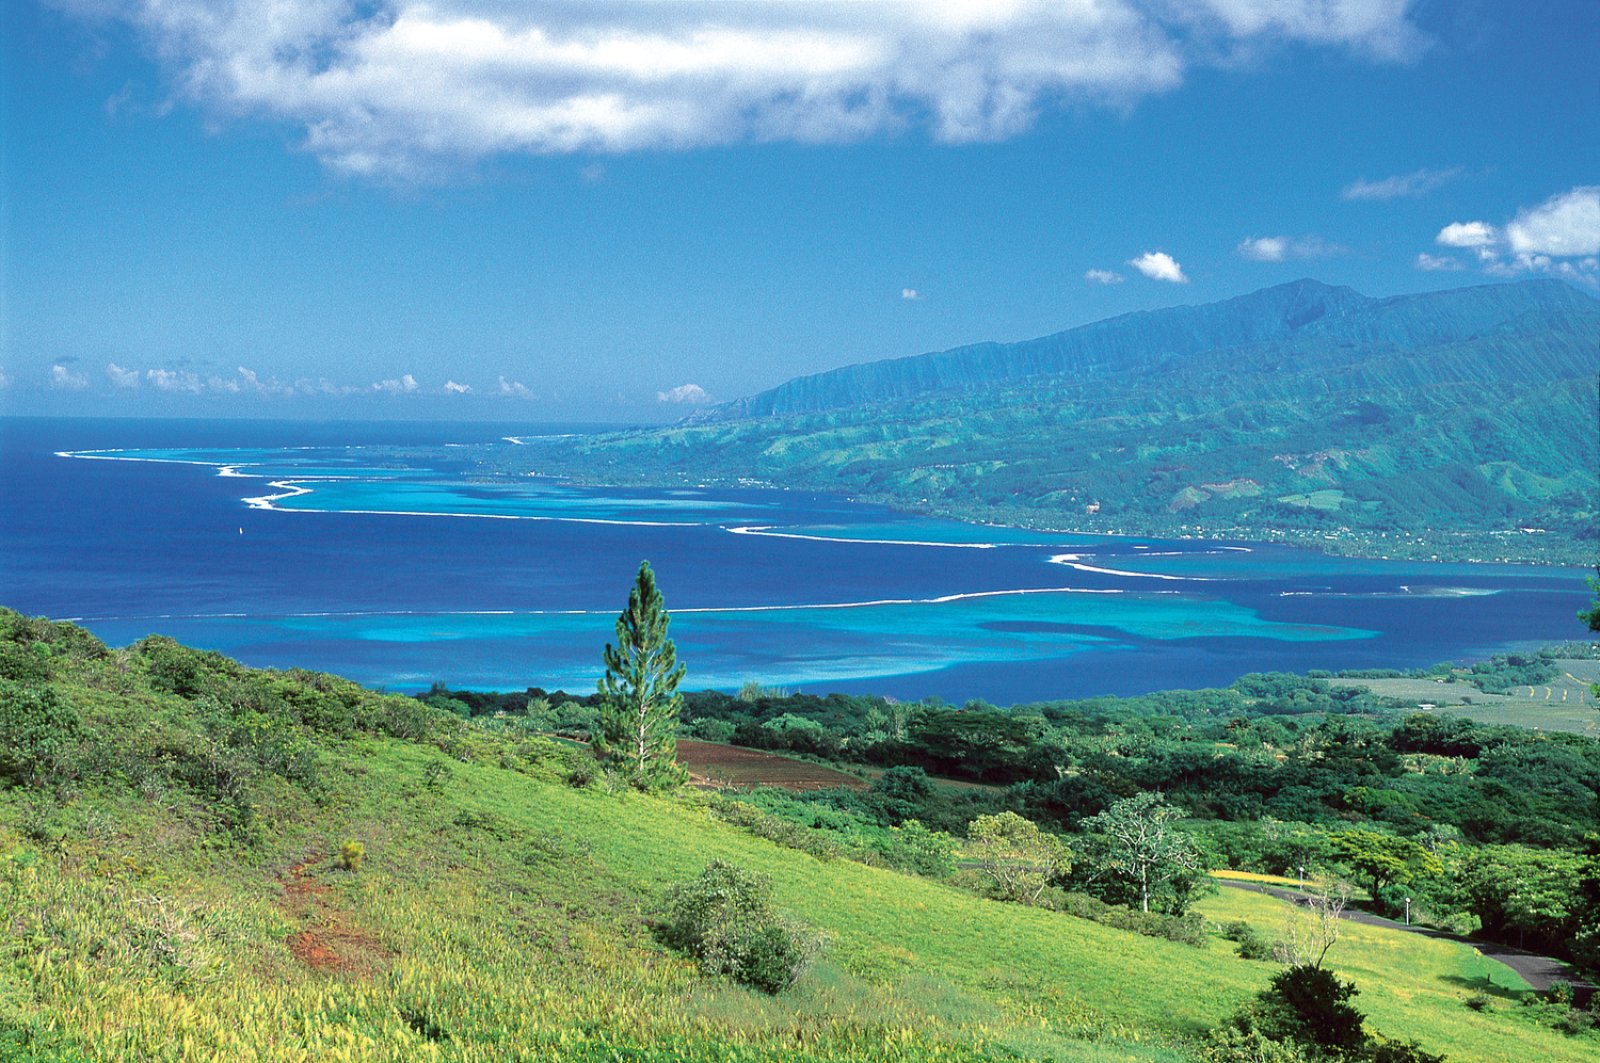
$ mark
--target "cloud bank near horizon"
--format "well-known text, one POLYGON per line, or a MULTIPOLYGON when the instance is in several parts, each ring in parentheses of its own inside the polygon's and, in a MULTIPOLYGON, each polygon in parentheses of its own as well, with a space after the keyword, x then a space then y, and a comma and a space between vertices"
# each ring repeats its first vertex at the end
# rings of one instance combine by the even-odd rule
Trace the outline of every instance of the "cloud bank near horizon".
POLYGON ((1409 17, 1413 0, 1207 0, 1182 6, 1162 0, 1105 0, 1067 5, 1038 0, 889 0, 871 5, 840 0, 714 5, 678 0, 649 3, 453 0, 55 0, 57 6, 86 19, 125 21, 143 37, 172 79, 175 96, 223 119, 268 119, 303 129, 302 147, 339 172, 393 180, 415 179, 498 154, 612 153, 755 142, 839 143, 920 130, 943 143, 1002 140, 1026 131, 1042 112, 1069 102, 1121 107, 1180 86, 1188 70, 1288 43, 1343 49, 1371 61, 1404 61, 1425 44, 1409 17))

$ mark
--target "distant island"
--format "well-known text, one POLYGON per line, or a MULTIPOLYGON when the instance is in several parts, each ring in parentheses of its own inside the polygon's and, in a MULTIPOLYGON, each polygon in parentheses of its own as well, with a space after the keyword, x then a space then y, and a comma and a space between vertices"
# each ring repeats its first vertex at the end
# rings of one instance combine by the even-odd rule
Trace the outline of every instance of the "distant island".
POLYGON ((1033 340, 983 344, 842 368, 795 379, 753 396, 703 409, 674 427, 530 441, 512 457, 530 469, 612 484, 761 484, 832 492, 910 510, 967 520, 1085 532, 1284 541, 1350 555, 1589 564, 1597 547, 1597 375, 1600 369, 1600 302, 1557 280, 1534 280, 1380 299, 1306 279, 1220 302, 1129 314, 1033 340))

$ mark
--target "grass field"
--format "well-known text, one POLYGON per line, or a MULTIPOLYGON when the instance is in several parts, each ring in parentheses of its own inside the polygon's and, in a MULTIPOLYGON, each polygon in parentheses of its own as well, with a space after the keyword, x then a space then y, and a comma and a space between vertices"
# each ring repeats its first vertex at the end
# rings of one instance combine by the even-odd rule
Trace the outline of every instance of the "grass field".
POLYGON ((1380 679, 1330 679, 1330 685, 1365 688, 1380 696, 1398 698, 1418 706, 1434 706, 1434 710, 1464 716, 1487 723, 1516 725, 1529 728, 1600 736, 1600 710, 1589 687, 1600 680, 1600 661, 1563 659, 1555 662, 1561 674, 1552 684, 1533 687, 1518 687, 1503 695, 1483 693, 1468 683, 1406 678, 1380 679))
POLYGON ((763 751, 718 743, 681 739, 677 743, 678 759, 690 772, 693 784, 705 786, 747 788, 767 786, 798 792, 835 788, 866 789, 869 785, 858 777, 818 764, 782 756, 763 751))
MULTIPOLYGON (((1340 939, 1330 951, 1325 965, 1359 987, 1353 1003, 1368 1016, 1368 1025, 1389 1037, 1414 1038, 1452 1060, 1507 1060, 1571 1061, 1600 1059, 1600 1037, 1566 1037, 1540 1024, 1520 1001, 1531 994, 1528 984, 1507 966, 1479 955, 1471 946, 1390 929, 1343 922, 1340 939), (1481 1011, 1467 1007, 1467 999, 1478 992, 1489 996, 1487 1006, 1481 1011)), ((1269 936, 1281 936, 1294 907, 1271 896, 1227 888, 1196 907, 1214 921, 1245 920, 1269 936)))

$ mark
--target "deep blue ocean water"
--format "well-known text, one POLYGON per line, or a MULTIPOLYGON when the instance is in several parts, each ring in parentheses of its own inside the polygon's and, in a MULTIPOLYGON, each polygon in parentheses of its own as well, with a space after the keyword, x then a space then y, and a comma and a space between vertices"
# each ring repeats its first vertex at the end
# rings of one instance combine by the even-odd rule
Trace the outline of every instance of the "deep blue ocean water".
POLYGON ((733 688, 748 680, 812 692, 869 690, 904 697, 984 698, 994 703, 1223 684, 1248 671, 1423 665, 1583 635, 1573 616, 1585 602, 1584 570, 1343 560, 1280 547, 1045 534, 930 520, 824 496, 763 490, 589 490, 535 477, 488 483, 472 478, 452 443, 516 447, 504 438, 562 430, 538 425, 0 419, 0 605, 80 622, 115 645, 156 631, 263 666, 307 666, 406 691, 440 680, 456 687, 592 689, 605 643, 641 558, 650 560, 666 595, 689 687, 733 688), (383 446, 423 447, 401 463, 383 446))

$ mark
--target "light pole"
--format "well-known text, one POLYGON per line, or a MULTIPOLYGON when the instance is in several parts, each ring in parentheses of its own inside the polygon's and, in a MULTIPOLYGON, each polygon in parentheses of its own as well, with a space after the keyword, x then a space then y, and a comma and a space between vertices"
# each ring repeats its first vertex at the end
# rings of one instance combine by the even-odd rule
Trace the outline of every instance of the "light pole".
POLYGON ((1410 915, 1411 899, 1408 895, 1405 899, 1405 923, 1408 927, 1410 924, 1410 915))

